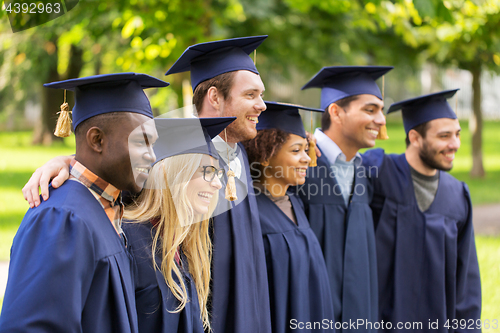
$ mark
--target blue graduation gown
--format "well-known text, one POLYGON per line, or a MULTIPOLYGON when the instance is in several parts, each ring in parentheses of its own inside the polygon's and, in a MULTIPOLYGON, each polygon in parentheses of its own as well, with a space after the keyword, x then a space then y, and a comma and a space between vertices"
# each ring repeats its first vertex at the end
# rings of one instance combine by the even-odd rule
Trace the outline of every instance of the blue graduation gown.
POLYGON ((290 193, 289 197, 297 220, 297 225, 273 202, 263 193, 256 196, 258 206, 266 257, 271 309, 272 332, 276 333, 287 332, 334 332, 334 317, 333 306, 327 271, 319 243, 308 222, 299 198, 290 193))
POLYGON ((38 208, 29 209, 24 218, 13 241, 7 287, 0 319, 0 332, 90 332, 137 332, 137 321, 132 274, 131 259, 122 240, 116 232, 100 204, 85 186, 71 179, 58 189, 50 189, 50 200, 42 202, 38 208))
MULTIPOLYGON (((298 193, 304 203, 309 222, 321 245, 329 276, 336 322, 340 322, 344 325, 342 332, 356 331, 348 324, 361 319, 371 322, 377 321, 378 315, 378 297, 376 263, 376 249, 372 213, 369 205, 372 197, 372 190, 371 185, 361 167, 356 167, 354 174, 353 193, 346 208, 344 199, 339 189, 329 162, 323 154, 317 161, 318 166, 308 169, 305 184, 297 188, 298 193)), ((364 332, 376 331, 368 329, 364 332)))
MULTIPOLYGON (((428 327, 429 322, 439 321, 439 327, 431 332, 454 332, 443 326, 447 320, 467 319, 467 327, 472 321, 480 318, 481 300, 480 280, 472 221, 472 208, 469 192, 465 183, 460 182, 444 171, 440 171, 438 187, 434 201, 425 212, 420 211, 416 199, 409 165, 404 154, 400 155, 385 155, 381 148, 366 152, 362 159, 367 166, 376 166, 378 170, 378 177, 373 177, 374 192, 373 209, 376 225, 376 232, 380 298, 380 318, 385 321, 395 322, 422 322, 424 330, 428 327)), ((470 330, 457 330, 463 332, 470 330)))
MULTIPOLYGON (((253 193, 252 181, 250 175, 247 155, 242 145, 238 144, 238 153, 242 163, 242 173, 240 179, 235 178, 238 199, 237 203, 227 201, 224 197, 224 187, 220 191, 219 203, 232 205, 231 209, 213 218, 213 236, 212 286, 212 328, 214 333, 271 333, 271 326, 268 289, 265 256, 256 200, 254 195, 247 195, 248 189, 253 193)), ((220 158, 219 162, 227 171, 227 166, 220 158)))
MULTIPOLYGON (((195 285, 189 273, 187 262, 183 256, 182 266, 185 277, 184 281, 189 300, 182 311, 173 314, 179 303, 167 285, 162 273, 153 266, 152 257, 152 244, 155 231, 151 223, 134 223, 128 222, 123 224, 123 229, 129 242, 129 250, 134 259, 135 292, 139 331, 145 333, 153 332, 204 333, 203 324, 200 317, 200 309, 195 285)), ((161 258, 157 255, 155 259, 158 267, 161 267, 161 258)), ((178 282, 174 273, 174 280, 178 282)))

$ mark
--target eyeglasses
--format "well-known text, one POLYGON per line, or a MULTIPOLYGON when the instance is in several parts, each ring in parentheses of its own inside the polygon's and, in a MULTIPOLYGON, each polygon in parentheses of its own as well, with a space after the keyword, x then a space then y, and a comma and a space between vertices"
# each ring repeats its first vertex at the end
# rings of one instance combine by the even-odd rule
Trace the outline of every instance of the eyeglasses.
POLYGON ((226 171, 222 168, 218 169, 216 167, 212 166, 201 166, 203 169, 203 179, 208 182, 212 182, 216 175, 220 180, 222 178, 225 172, 226 171))

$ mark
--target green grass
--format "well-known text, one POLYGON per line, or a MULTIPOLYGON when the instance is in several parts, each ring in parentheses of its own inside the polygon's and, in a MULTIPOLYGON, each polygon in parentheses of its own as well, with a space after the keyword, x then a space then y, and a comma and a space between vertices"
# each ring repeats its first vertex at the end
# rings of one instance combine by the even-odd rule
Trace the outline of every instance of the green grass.
POLYGON ((484 329, 483 332, 500 332, 500 267, 499 263, 500 255, 500 237, 496 237, 476 236, 476 241, 477 251, 480 269, 482 289, 482 318, 483 322, 487 319, 492 320, 497 319, 499 327, 496 330, 492 329, 484 329))
POLYGON ((24 185, 29 179, 31 175, 36 169, 53 157, 61 155, 68 155, 75 152, 74 137, 67 138, 64 143, 57 143, 50 147, 36 146, 31 146, 31 132, 2 132, 0 135, 0 260, 8 260, 13 237, 23 217, 29 206, 24 199, 21 190, 24 185))
MULTIPOLYGON (((31 132, 16 132, 14 133, 0 133, 0 261, 9 259, 10 247, 17 228, 29 206, 24 200, 21 189, 28 180, 34 170, 53 157, 61 155, 66 155, 74 153, 74 137, 67 138, 65 143, 59 143, 51 147, 31 146, 31 132)), ((470 150, 470 135, 466 124, 463 123, 462 146, 457 154, 452 174, 459 179, 467 182, 471 190, 472 199, 475 204, 500 202, 500 151, 496 148, 500 146, 500 122, 490 122, 485 124, 484 137, 484 159, 487 176, 486 180, 471 180, 468 175, 468 171, 471 165, 470 150)), ((498 263, 500 258, 500 237, 491 237, 477 236, 476 241, 481 273, 483 296, 483 319, 500 319, 500 267, 498 263)), ((377 146, 383 148, 390 153, 403 153, 405 148, 403 128, 401 124, 391 122, 388 127, 390 140, 378 142, 377 146)), ((495 332, 491 329, 483 332, 495 332)), ((0 309, 3 300, 0 299, 0 309)))

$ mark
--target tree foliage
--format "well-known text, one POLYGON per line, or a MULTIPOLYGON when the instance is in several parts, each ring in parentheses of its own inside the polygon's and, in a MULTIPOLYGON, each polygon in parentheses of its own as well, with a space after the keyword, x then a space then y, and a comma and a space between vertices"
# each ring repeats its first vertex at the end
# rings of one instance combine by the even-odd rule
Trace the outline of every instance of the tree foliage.
MULTIPOLYGON (((296 72, 307 78, 324 66, 337 65, 393 65, 398 69, 388 76, 390 92, 406 88, 398 82, 409 78, 426 62, 430 61, 445 67, 454 66, 480 74, 483 69, 498 71, 500 67, 500 38, 498 29, 500 17, 500 0, 270 0, 130 0, 126 1, 80 0, 79 4, 68 13, 43 25, 12 35, 5 12, 0 11, 0 122, 15 118, 28 99, 41 102, 46 91, 40 86, 49 80, 122 71, 144 72, 160 78, 188 46, 196 43, 224 38, 264 34, 271 36, 259 47, 258 66, 264 78, 275 74, 292 81, 296 72)), ((150 96, 154 108, 163 112, 182 103, 182 82, 190 76, 186 73, 166 78, 173 85, 150 96)), ((53 114, 51 121, 55 122, 55 109, 43 111, 53 114)))

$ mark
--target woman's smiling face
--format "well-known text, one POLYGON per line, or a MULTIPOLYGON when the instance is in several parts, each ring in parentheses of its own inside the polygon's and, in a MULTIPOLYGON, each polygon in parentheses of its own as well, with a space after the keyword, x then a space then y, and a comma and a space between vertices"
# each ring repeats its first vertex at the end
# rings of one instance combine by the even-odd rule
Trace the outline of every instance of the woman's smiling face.
POLYGON ((305 181, 306 173, 310 160, 311 160, 308 154, 309 145, 306 139, 294 134, 289 134, 288 138, 276 155, 270 158, 268 167, 264 168, 264 177, 266 178, 270 177, 274 178, 274 184, 279 184, 285 187, 299 185, 303 184, 305 181))
POLYGON ((206 177, 204 177, 204 167, 213 167, 218 170, 218 161, 210 156, 208 155, 203 155, 201 162, 199 167, 189 182, 187 188, 187 195, 195 214, 208 214, 210 203, 215 200, 219 190, 222 186, 217 174, 213 175, 213 179, 210 181, 206 181, 205 178, 210 179, 211 175, 209 174, 211 170, 217 173, 213 168, 206 168, 206 177))

